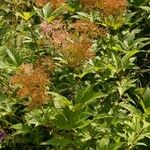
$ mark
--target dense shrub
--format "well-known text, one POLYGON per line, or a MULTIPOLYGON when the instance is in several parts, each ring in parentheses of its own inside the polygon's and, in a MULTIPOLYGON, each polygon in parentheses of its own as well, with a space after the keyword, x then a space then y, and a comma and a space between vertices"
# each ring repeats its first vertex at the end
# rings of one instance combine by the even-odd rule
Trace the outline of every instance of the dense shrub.
POLYGON ((23 0, 2 0, 0 7, 0 149, 7 150, 38 150, 98 150, 145 150, 150 148, 150 81, 150 71, 149 54, 150 34, 149 30, 150 20, 150 2, 147 0, 117 0, 23 0))

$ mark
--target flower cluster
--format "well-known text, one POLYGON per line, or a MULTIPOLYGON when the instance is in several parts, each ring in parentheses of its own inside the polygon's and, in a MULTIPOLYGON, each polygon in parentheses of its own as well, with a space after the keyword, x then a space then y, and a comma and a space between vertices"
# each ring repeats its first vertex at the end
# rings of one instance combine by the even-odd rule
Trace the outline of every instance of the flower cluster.
POLYGON ((41 7, 42 7, 48 3, 50 1, 48 0, 35 0, 35 2, 36 6, 41 7))
POLYGON ((49 94, 48 96, 46 89, 46 86, 48 83, 49 82, 47 73, 45 73, 45 71, 42 67, 36 68, 34 68, 32 64, 22 64, 18 69, 18 70, 15 75, 11 77, 10 82, 10 83, 14 85, 18 85, 19 86, 18 93, 17 91, 18 96, 22 97, 23 98, 31 98, 31 101, 29 105, 30 107, 37 106, 44 104, 49 98, 49 94))
POLYGON ((67 45, 61 49, 60 50, 60 51, 64 58, 67 62, 69 66, 73 67, 77 67, 81 65, 81 64, 87 60, 91 59, 92 57, 93 59, 94 54, 90 49, 92 45, 92 43, 90 39, 85 35, 84 35, 80 37, 75 39, 72 41, 68 41, 67 45))
POLYGON ((81 5, 86 8, 90 8, 95 7, 96 1, 98 0, 80 0, 81 5))
POLYGON ((46 5, 49 1, 53 9, 55 9, 67 1, 65 0, 35 0, 35 4, 39 7, 44 7, 42 6, 46 5))
POLYGON ((48 73, 54 71, 56 65, 55 64, 53 60, 51 60, 53 59, 47 56, 46 56, 42 58, 39 58, 36 63, 36 67, 39 68, 43 68, 43 70, 46 70, 44 71, 48 73))
POLYGON ((85 34, 90 36, 90 37, 94 38, 100 36, 98 37, 102 37, 106 36, 106 32, 107 33, 105 29, 101 27, 99 27, 95 24, 92 22, 84 20, 77 20, 76 22, 72 24, 72 26, 75 30, 75 32, 77 32, 81 34, 85 34))
POLYGON ((41 23, 42 34, 43 33, 48 36, 49 41, 53 44, 56 49, 56 51, 62 54, 64 59, 66 60, 69 66, 73 67, 80 66, 84 61, 89 59, 93 57, 94 55, 90 48, 91 48, 92 44, 92 40, 97 37, 102 37, 106 36, 107 31, 103 28, 98 26, 92 22, 84 20, 76 20, 78 21, 72 23, 71 26, 67 26, 62 20, 63 19, 58 19, 60 20, 55 20, 49 24, 45 22, 41 23))
POLYGON ((66 3, 67 0, 51 0, 50 2, 53 8, 55 9, 65 3, 66 3))
POLYGON ((99 10, 102 17, 104 21, 108 22, 109 25, 111 25, 111 23, 117 23, 122 22, 123 16, 127 8, 127 0, 89 0, 91 1, 84 0, 80 0, 81 5, 86 8, 97 8, 99 10))
POLYGON ((98 5, 102 13, 105 17, 112 16, 117 16, 124 13, 126 9, 127 5, 127 1, 125 0, 116 0, 118 1, 114 0, 99 0, 99 1, 98 5))
POLYGON ((63 47, 61 46, 65 44, 67 39, 70 38, 70 35, 65 26, 62 22, 62 20, 54 20, 52 23, 48 24, 46 22, 42 22, 41 24, 41 28, 43 33, 48 35, 50 42, 56 47, 63 47))

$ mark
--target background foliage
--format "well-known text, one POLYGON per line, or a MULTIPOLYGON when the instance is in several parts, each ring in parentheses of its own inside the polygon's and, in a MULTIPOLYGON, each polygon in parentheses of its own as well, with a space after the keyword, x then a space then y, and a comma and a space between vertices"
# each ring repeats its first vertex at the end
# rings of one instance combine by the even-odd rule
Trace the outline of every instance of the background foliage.
POLYGON ((49 2, 45 0, 2 0, 0 6, 0 149, 45 150, 104 150, 146 150, 150 149, 150 84, 150 51, 149 47, 150 41, 150 4, 149 0, 131 0, 127 2, 124 0, 113 1, 107 0, 103 5, 102 1, 68 0, 68 2, 53 0, 49 2))

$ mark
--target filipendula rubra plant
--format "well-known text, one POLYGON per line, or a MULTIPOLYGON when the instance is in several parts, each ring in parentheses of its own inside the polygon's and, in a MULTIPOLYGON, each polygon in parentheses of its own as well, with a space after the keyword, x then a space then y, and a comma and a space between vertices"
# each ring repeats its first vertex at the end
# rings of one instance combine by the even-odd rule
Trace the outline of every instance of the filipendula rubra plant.
POLYGON ((124 15, 126 12, 128 3, 127 0, 92 0, 88 1, 84 0, 80 0, 81 3, 83 7, 87 8, 88 9, 95 8, 99 10, 101 17, 103 21, 103 23, 104 23, 108 26, 110 26, 114 28, 117 28, 121 26, 123 21, 124 21, 124 15))
MULTIPOLYGON (((11 77, 10 82, 13 85, 18 85, 18 90, 17 94, 18 96, 23 98, 27 98, 31 99, 31 100, 28 105, 30 107, 32 107, 41 106, 41 105, 46 103, 49 99, 50 98, 47 92, 46 87, 48 85, 49 81, 48 75, 45 71, 44 67, 43 66, 39 66, 35 67, 31 64, 22 64, 18 69, 15 75, 11 77)), ((50 62, 49 62, 47 63, 52 63, 50 62)), ((51 67, 51 64, 50 65, 51 67)))
POLYGON ((91 59, 94 57, 94 53, 92 50, 92 41, 94 38, 101 37, 105 37, 107 32, 106 31, 104 28, 98 26, 92 22, 85 20, 77 20, 76 22, 72 23, 70 27, 66 27, 68 26, 61 20, 54 20, 54 21, 50 23, 42 22, 41 25, 41 29, 44 34, 53 45, 58 53, 60 53, 64 56, 63 57, 69 66, 73 67, 80 66, 87 60, 91 59))
MULTIPOLYGON (((0 150, 2 145, 2 149, 29 149, 80 150, 102 150, 106 149, 115 150, 131 150, 135 149, 140 150, 147 144, 145 138, 150 138, 149 109, 149 88, 144 92, 145 89, 140 86, 138 78, 137 66, 135 65, 136 55, 139 51, 139 46, 142 46, 143 39, 137 39, 135 35, 125 26, 119 30, 109 30, 110 26, 114 27, 114 25, 122 20, 127 8, 127 4, 125 0, 80 0, 81 3, 75 12, 67 12, 67 9, 63 10, 61 6, 68 7, 67 3, 63 4, 66 1, 56 0, 37 0, 35 9, 38 13, 28 18, 29 13, 24 13, 28 19, 24 22, 23 18, 18 17, 15 27, 17 26, 17 34, 15 29, 11 34, 15 42, 9 42, 10 52, 8 49, 0 47, 0 82, 0 112, 0 150), (32 54, 25 53, 24 57, 17 57, 16 49, 20 52, 22 49, 26 51, 31 50, 32 54), (2 87, 7 87, 7 81, 11 92, 4 91, 2 87), (21 38, 22 43, 20 43, 21 47, 17 47, 17 43, 21 38), (5 70, 1 71, 1 67, 9 71, 4 75, 5 70), (8 78, 11 76, 10 82, 3 79, 8 78), (111 31, 114 31, 115 36, 111 36, 111 31), (14 74, 13 73, 17 66, 20 66, 14 74), (44 45, 39 44, 40 39, 44 45), (141 94, 145 95, 144 101, 141 94), (2 52, 4 55, 1 60, 2 52), (38 44, 34 47, 34 43, 38 44), (57 12, 55 8, 58 8, 57 12)), ((32 10, 33 6, 27 6, 25 11, 32 10)), ((2 44, 7 39, 1 36, 2 44)), ((23 2, 26 0, 18 0, 18 2, 23 2)), ((3 32, 3 28, 0 24, 0 28, 3 32)), ((67 0, 71 3, 74 0, 67 0)), ((139 33, 134 29, 134 33, 139 33)), ((2 14, 2 20, 4 21, 2 14)))

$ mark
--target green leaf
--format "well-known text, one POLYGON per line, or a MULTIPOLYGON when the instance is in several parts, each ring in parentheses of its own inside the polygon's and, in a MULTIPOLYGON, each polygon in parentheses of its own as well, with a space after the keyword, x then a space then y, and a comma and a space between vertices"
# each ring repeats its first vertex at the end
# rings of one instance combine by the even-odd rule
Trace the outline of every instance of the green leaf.
POLYGON ((124 93, 125 91, 133 87, 135 87, 135 83, 136 79, 125 78, 123 79, 122 80, 117 82, 118 85, 117 88, 119 92, 120 98, 124 93))
POLYGON ((0 69, 5 70, 9 73, 17 69, 15 68, 17 67, 15 67, 10 64, 6 62, 0 62, 0 69))
POLYGON ((113 118, 113 116, 105 113, 100 113, 102 114, 99 114, 92 119, 95 120, 110 118, 113 118))
POLYGON ((110 144, 107 146, 107 150, 117 150, 121 149, 121 145, 122 147, 124 143, 119 141, 118 141, 115 143, 110 144))
POLYGON ((90 85, 88 86, 77 93, 75 100, 76 99, 75 103, 76 101, 76 104, 80 104, 81 107, 83 107, 87 105, 91 102, 99 98, 101 98, 107 95, 100 92, 97 92, 93 91, 93 87, 90 85))
POLYGON ((124 67, 125 68, 127 68, 125 67, 129 65, 129 60, 131 57, 139 52, 139 50, 133 50, 131 51, 127 51, 125 55, 122 59, 122 63, 124 67))
POLYGON ((82 18, 90 18, 89 14, 84 12, 77 12, 78 15, 82 18))
POLYGON ((65 97, 59 94, 54 92, 50 92, 50 95, 51 93, 54 97, 54 104, 56 108, 62 108, 60 107, 70 106, 72 104, 71 101, 70 101, 65 97))
POLYGON ((12 125, 11 128, 17 130, 15 133, 15 135, 22 134, 30 133, 32 128, 27 125, 19 123, 18 124, 12 125))
POLYGON ((107 145, 109 145, 109 138, 103 137, 101 140, 97 141, 97 146, 96 150, 106 150, 107 145))
POLYGON ((22 18, 27 21, 32 17, 33 13, 31 12, 23 12, 22 14, 18 12, 15 14, 19 16, 22 18))
POLYGON ((65 138, 60 136, 61 137, 55 137, 50 140, 46 141, 41 143, 41 145, 50 145, 63 147, 67 146, 70 142, 71 141, 65 138))
POLYGON ((7 96, 0 91, 0 102, 3 102, 7 97, 7 96))
POLYGON ((75 10, 75 8, 73 8, 70 6, 66 4, 65 7, 65 8, 68 12, 72 12, 72 14, 75 10))
POLYGON ((7 48, 6 51, 11 60, 14 64, 15 65, 17 65, 17 62, 15 57, 11 51, 7 48))
POLYGON ((121 102, 119 105, 124 108, 131 112, 132 113, 136 115, 138 116, 136 117, 141 117, 142 116, 142 112, 140 110, 129 104, 124 104, 126 103, 121 102))
POLYGON ((66 5, 63 5, 54 10, 51 14, 52 15, 48 17, 47 20, 49 22, 50 22, 58 16, 62 14, 64 11, 65 7, 64 6, 66 5))
POLYGON ((150 108, 150 88, 147 88, 143 95, 143 101, 145 108, 150 108))
POLYGON ((65 107, 64 109, 63 107, 63 110, 61 114, 58 114, 53 122, 56 126, 57 127, 61 129, 71 130, 72 129, 82 128, 88 125, 91 121, 87 119, 90 116, 86 113, 81 111, 74 111, 74 109, 70 109, 69 107, 65 107))
POLYGON ((52 11, 50 3, 48 3, 44 6, 43 10, 43 14, 45 19, 47 19, 50 15, 52 11))
POLYGON ((33 7, 36 13, 43 19, 44 19, 44 17, 43 12, 39 9, 35 7, 33 7))
POLYGON ((146 13, 150 13, 150 7, 148 6, 139 6, 140 8, 146 11, 148 12, 146 13))

